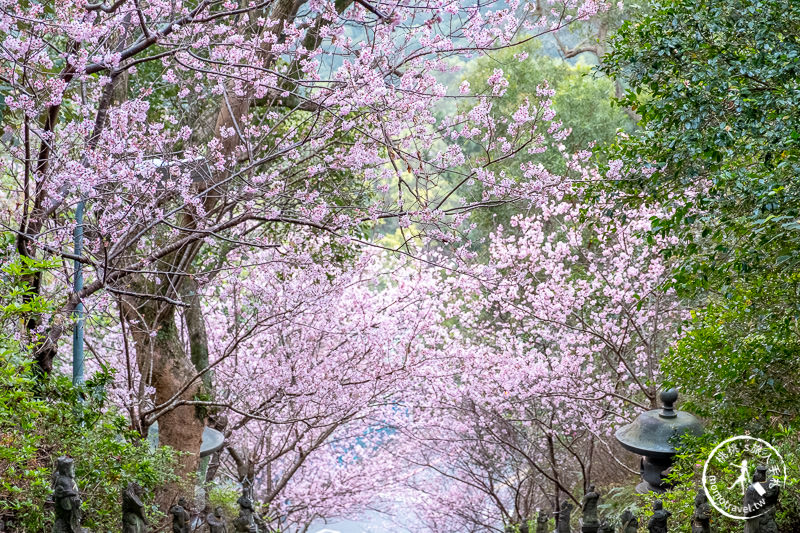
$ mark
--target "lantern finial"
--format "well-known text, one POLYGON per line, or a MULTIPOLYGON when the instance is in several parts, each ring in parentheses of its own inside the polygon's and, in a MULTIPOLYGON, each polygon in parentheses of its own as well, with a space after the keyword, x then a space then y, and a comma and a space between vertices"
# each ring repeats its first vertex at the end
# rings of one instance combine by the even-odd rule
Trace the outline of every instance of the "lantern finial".
POLYGON ((674 405, 678 398, 678 391, 674 388, 669 389, 664 391, 660 394, 660 396, 662 403, 662 411, 659 416, 663 418, 675 418, 677 415, 674 409, 674 405))

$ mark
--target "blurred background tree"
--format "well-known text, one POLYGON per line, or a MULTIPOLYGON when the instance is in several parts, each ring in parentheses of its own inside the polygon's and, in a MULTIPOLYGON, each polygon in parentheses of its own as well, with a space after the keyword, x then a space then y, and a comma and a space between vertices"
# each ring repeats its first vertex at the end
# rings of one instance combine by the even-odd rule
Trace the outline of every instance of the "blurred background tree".
MULTIPOLYGON (((540 41, 530 41, 521 47, 501 51, 468 64, 463 77, 478 95, 495 69, 501 69, 509 84, 503 98, 497 98, 492 108, 492 114, 497 117, 508 117, 516 111, 526 98, 535 101, 537 87, 548 86, 555 91, 552 101, 557 118, 570 129, 571 133, 559 143, 561 152, 551 149, 541 153, 522 153, 496 166, 496 174, 512 176, 520 173, 520 167, 526 163, 541 164, 550 172, 557 175, 565 175, 567 170, 563 153, 571 154, 594 147, 613 143, 619 131, 630 132, 636 127, 634 121, 626 110, 614 104, 615 84, 613 80, 593 70, 591 62, 597 58, 589 51, 575 60, 568 61, 554 55, 559 51, 543 46, 540 41)), ((512 216, 536 207, 520 204, 508 204, 481 210, 472 214, 471 221, 477 225, 475 232, 476 241, 486 237, 499 223, 507 227, 512 216)), ((481 184, 477 183, 463 194, 471 200, 480 199, 483 192, 481 184)), ((469 145, 464 145, 465 151, 476 150, 469 145)))

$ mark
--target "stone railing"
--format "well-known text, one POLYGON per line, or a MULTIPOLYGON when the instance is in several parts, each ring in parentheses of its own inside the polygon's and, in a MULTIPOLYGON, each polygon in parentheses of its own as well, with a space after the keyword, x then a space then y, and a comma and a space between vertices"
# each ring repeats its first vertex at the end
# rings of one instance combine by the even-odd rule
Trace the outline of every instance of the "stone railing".
MULTIPOLYGON (((780 488, 769 480, 766 474, 766 467, 757 467, 751 483, 744 494, 743 509, 753 509, 751 517, 741 523, 744 533, 778 533, 775 516, 780 488)), ((600 495, 591 485, 583 499, 581 526, 580 533, 636 533, 639 529, 639 518, 630 510, 626 510, 616 519, 598 514, 598 506, 600 495)), ((697 490, 694 502, 694 511, 690 520, 691 533, 711 533, 712 508, 704 489, 697 490)), ((668 533, 671 512, 663 508, 662 501, 656 500, 653 504, 653 511, 646 525, 648 533, 668 533)), ((573 533, 571 527, 572 513, 576 506, 565 500, 557 511, 551 514, 555 517, 555 533, 573 533)), ((521 526, 507 528, 507 530, 522 533, 551 533, 550 518, 546 512, 539 511, 535 520, 521 526)), ((675 531, 687 531, 682 527, 678 527, 675 531)))
MULTIPOLYGON (((195 531, 206 531, 210 533, 266 533, 265 525, 254 509, 251 485, 244 483, 239 501, 239 515, 229 523, 220 508, 193 516, 188 502, 182 497, 169 509, 173 533, 191 533, 195 531)), ((52 496, 55 518, 52 533, 83 533, 87 531, 81 527, 81 498, 74 476, 74 461, 68 457, 60 457, 57 462, 52 496)), ((767 467, 758 466, 744 497, 743 508, 754 509, 753 516, 742 523, 745 533, 773 533, 778 531, 775 519, 775 512, 780 489, 767 478, 767 467)), ((639 519, 628 509, 617 519, 599 516, 598 505, 601 496, 592 485, 583 497, 582 508, 581 533, 636 533, 639 527, 639 519)), ((148 531, 142 499, 142 488, 132 482, 122 492, 122 533, 144 533, 148 531)), ((691 520, 691 533, 710 533, 711 506, 704 490, 699 489, 694 501, 695 508, 691 520)), ((649 533, 668 533, 668 521, 672 513, 664 509, 661 500, 653 502, 653 511, 646 526, 649 533)), ((555 514, 556 533, 571 533, 571 515, 576 506, 565 500, 555 514)), ((540 510, 535 521, 535 532, 526 523, 519 527, 510 527, 506 530, 522 533, 548 533, 549 517, 540 510)))
MULTIPOLYGON (((172 520, 172 533, 189 533, 201 531, 211 533, 245 532, 250 533, 266 533, 266 527, 254 509, 251 486, 244 484, 242 493, 237 502, 240 508, 238 517, 229 522, 219 507, 210 512, 193 515, 189 504, 185 498, 181 497, 168 509, 172 520)), ((57 462, 51 499, 55 516, 52 533, 89 533, 81 525, 81 498, 74 476, 74 461, 68 457, 60 457, 57 462)), ((131 482, 122 492, 122 533, 147 533, 148 527, 145 517, 141 486, 131 482)))

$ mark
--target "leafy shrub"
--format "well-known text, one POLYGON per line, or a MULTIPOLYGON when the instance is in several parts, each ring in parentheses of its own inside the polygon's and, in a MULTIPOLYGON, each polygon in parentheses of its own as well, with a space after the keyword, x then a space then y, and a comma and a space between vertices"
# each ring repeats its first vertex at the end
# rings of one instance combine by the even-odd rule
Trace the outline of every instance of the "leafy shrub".
MULTIPOLYGON (((669 477, 675 487, 667 493, 660 495, 653 494, 639 495, 639 508, 644 510, 640 524, 645 523, 653 513, 650 511, 653 500, 660 499, 664 502, 664 508, 673 513, 669 523, 683 526, 690 524, 694 510, 694 497, 702 486, 702 473, 705 462, 717 444, 730 436, 720 436, 710 432, 699 438, 685 440, 677 456, 669 477)), ((773 433, 771 442, 785 460, 787 479, 786 484, 782 486, 776 515, 779 531, 798 531, 798 501, 800 494, 798 483, 800 476, 800 454, 798 448, 800 433, 796 428, 784 428, 784 434, 773 433)), ((728 518, 715 510, 712 514, 712 529, 719 531, 739 531, 743 526, 741 521, 728 518)), ((730 471, 731 479, 739 472, 730 471)), ((733 464, 730 469, 736 469, 733 464)))
POLYGON ((212 486, 208 490, 207 499, 212 513, 217 507, 221 507, 225 517, 229 522, 239 515, 239 506, 237 501, 241 494, 241 489, 237 486, 225 484, 217 484, 212 486))
MULTIPOLYGON (((175 480, 175 452, 167 448, 154 449, 136 433, 130 430, 126 418, 106 402, 105 386, 113 378, 112 369, 104 368, 80 387, 73 386, 68 378, 57 374, 38 380, 31 368, 30 347, 5 332, 14 328, 0 326, 0 518, 10 531, 46 531, 52 527, 53 513, 46 503, 51 494, 52 476, 57 457, 65 455, 74 458, 76 479, 82 498, 83 526, 95 531, 119 531, 121 522, 121 491, 133 480, 144 488, 148 514, 153 521, 158 518, 158 510, 152 503, 154 490, 161 485, 175 480)), ((53 268, 51 264, 21 257, 18 261, 6 261, 0 271, 0 325, 8 326, 33 314, 47 314, 53 305, 45 299, 31 294, 26 281, 30 275, 53 268)), ((35 345, 36 339, 27 339, 35 345)))
POLYGON ((745 432, 768 440, 781 424, 790 423, 800 417, 800 341, 798 337, 798 309, 789 303, 795 301, 800 290, 800 276, 773 275, 731 287, 726 297, 711 299, 703 309, 695 311, 687 333, 662 363, 669 386, 680 386, 683 407, 708 420, 715 430, 731 436, 745 432))
POLYGON ((52 512, 44 508, 51 492, 52 474, 57 457, 67 455, 75 459, 75 472, 83 503, 83 525, 93 530, 107 531, 118 530, 121 522, 120 491, 133 480, 144 488, 148 512, 156 519, 157 509, 152 503, 154 489, 174 479, 175 454, 172 450, 162 447, 155 449, 128 428, 127 420, 114 409, 105 405, 104 385, 111 377, 110 371, 99 372, 82 387, 73 387, 67 378, 58 375, 40 383, 34 378, 29 365, 21 361, 20 355, 8 351, 0 353, 0 479, 0 515, 12 531, 43 531, 51 528, 52 512))

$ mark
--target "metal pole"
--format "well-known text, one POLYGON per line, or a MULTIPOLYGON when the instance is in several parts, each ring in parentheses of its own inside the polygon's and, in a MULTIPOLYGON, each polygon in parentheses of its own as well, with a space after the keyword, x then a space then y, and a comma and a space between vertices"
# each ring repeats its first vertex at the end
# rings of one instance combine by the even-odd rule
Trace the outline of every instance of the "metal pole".
MULTIPOLYGON (((73 331, 73 385, 81 385, 84 381, 84 308, 83 303, 79 301, 74 311, 75 323, 73 331)), ((74 254, 79 257, 82 255, 83 235, 83 224, 85 205, 85 200, 82 199, 78 204, 76 210, 76 225, 74 231, 74 254)), ((74 292, 77 293, 81 291, 83 287, 83 282, 82 263, 76 259, 74 262, 74 292)))

